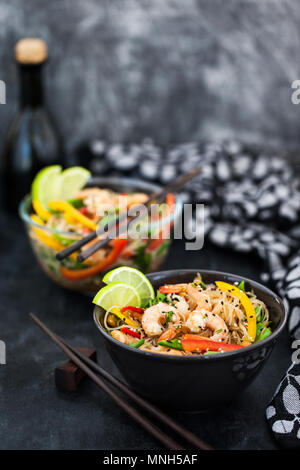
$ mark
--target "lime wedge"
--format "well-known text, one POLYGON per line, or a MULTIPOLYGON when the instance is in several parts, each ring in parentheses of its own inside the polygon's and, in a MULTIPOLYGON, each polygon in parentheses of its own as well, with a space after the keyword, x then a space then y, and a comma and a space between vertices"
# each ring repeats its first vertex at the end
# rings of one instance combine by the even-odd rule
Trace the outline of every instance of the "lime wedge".
POLYGON ((44 168, 38 172, 32 184, 31 193, 33 200, 37 200, 45 207, 47 207, 50 201, 59 200, 64 200, 73 199, 76 194, 87 182, 91 175, 89 171, 81 167, 72 167, 63 171, 61 165, 52 165, 44 168))
POLYGON ((134 268, 123 266, 110 271, 102 279, 104 283, 108 284, 112 282, 121 282, 133 287, 139 294, 142 299, 149 298, 154 298, 155 296, 154 290, 150 282, 144 274, 140 271, 134 268))
POLYGON ((49 201, 57 199, 57 194, 60 194, 60 176, 62 168, 60 165, 52 165, 44 168, 38 172, 33 181, 31 189, 32 200, 38 200, 46 208, 49 201))
POLYGON ((80 189, 84 187, 88 180, 92 176, 90 172, 84 168, 77 166, 66 169, 62 172, 61 177, 61 184, 60 195, 59 199, 65 200, 72 199, 76 196, 76 194, 80 189))
POLYGON ((99 290, 92 302, 106 310, 109 310, 111 307, 116 306, 122 307, 127 306, 133 306, 138 307, 141 303, 141 299, 139 293, 133 287, 123 283, 117 283, 113 282, 99 290))

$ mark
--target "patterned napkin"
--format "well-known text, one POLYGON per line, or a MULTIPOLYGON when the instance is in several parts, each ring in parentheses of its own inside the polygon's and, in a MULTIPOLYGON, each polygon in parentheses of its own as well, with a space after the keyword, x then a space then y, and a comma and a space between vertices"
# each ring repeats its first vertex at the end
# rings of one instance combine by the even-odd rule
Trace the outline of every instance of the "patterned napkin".
POLYGON ((155 145, 152 141, 146 140, 141 144, 107 144, 101 141, 94 141, 89 144, 89 156, 91 170, 95 173, 99 172, 112 171, 164 184, 170 182, 177 176, 191 170, 197 166, 201 166, 203 172, 188 185, 188 189, 181 193, 184 202, 197 202, 205 204, 205 234, 212 243, 241 252, 254 252, 265 261, 266 270, 262 275, 263 282, 268 282, 281 294, 289 314, 288 328, 291 336, 291 351, 292 363, 277 389, 266 411, 267 419, 274 436, 281 445, 288 447, 300 447, 300 249, 300 179, 283 157, 264 153, 254 148, 249 149, 236 142, 215 143, 207 142, 201 144, 189 143, 171 146, 164 149, 155 145))

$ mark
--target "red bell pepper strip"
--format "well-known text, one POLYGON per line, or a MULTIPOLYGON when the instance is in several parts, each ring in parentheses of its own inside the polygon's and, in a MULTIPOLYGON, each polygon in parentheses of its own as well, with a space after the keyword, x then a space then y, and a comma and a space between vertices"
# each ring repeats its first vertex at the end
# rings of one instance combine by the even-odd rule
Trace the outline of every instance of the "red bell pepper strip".
POLYGON ((87 208, 85 207, 83 207, 78 210, 82 213, 81 214, 85 215, 89 215, 87 214, 89 213, 87 208))
POLYGON ((170 207, 168 208, 172 208, 173 205, 175 205, 175 201, 176 202, 174 194, 170 193, 169 192, 166 196, 166 204, 170 207))
POLYGON ((183 346, 184 351, 188 352, 201 351, 222 351, 227 352, 241 349, 245 346, 234 344, 230 344, 217 341, 213 341, 209 339, 203 337, 199 335, 190 334, 186 334, 181 340, 182 348, 183 346))
POLYGON ((128 311, 129 311, 141 314, 144 313, 144 309, 142 308, 140 308, 132 306, 124 306, 126 307, 122 307, 121 310, 122 313, 128 311))
POLYGON ((127 243, 127 239, 115 239, 112 243, 113 246, 107 257, 102 260, 98 263, 88 268, 84 269, 69 269, 63 266, 61 268, 61 272, 63 276, 67 279, 72 280, 79 280, 86 279, 93 276, 98 273, 107 269, 116 261, 123 250, 127 243))
POLYGON ((161 246, 161 244, 165 241, 164 237, 163 239, 161 234, 160 234, 158 239, 156 239, 152 240, 148 246, 147 246, 145 251, 147 252, 147 253, 155 250, 161 246))
POLYGON ((140 338, 141 336, 140 334, 128 328, 124 327, 123 328, 122 326, 121 331, 124 333, 136 338, 140 338))

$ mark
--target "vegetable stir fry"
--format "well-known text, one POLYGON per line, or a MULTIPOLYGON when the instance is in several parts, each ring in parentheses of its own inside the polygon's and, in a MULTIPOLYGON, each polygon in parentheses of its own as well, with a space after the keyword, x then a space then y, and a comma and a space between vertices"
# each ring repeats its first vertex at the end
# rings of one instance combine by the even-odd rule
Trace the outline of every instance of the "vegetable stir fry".
MULTIPOLYGON (((268 307, 255 294, 251 289, 248 290, 244 281, 238 285, 217 281, 213 284, 205 284, 199 274, 191 283, 174 284, 161 286, 155 295, 141 301, 139 306, 126 305, 122 307, 115 305, 106 304, 106 312, 104 320, 104 325, 113 338, 123 343, 145 351, 175 355, 205 355, 223 353, 240 349, 262 340, 271 334, 268 307)), ((105 305, 105 296, 100 291, 93 301, 101 306, 105 305)), ((122 290, 126 284, 120 284, 118 288, 122 290)), ((103 289, 109 291, 110 284, 103 289)))
MULTIPOLYGON (((120 215, 145 203, 150 195, 142 192, 117 192, 111 189, 96 187, 83 187, 91 175, 85 169, 78 167, 73 167, 63 171, 59 166, 44 168, 36 177, 32 186, 32 205, 30 213, 32 224, 28 224, 29 235, 33 248, 46 272, 55 280, 64 286, 86 291, 96 291, 101 282, 100 274, 120 265, 136 267, 145 272, 157 270, 167 254, 170 243, 169 234, 172 222, 168 218, 172 215, 175 205, 175 198, 172 194, 168 194, 165 202, 159 205, 156 212, 151 212, 151 219, 146 215, 141 220, 140 236, 131 237, 130 233, 123 238, 121 234, 117 235, 109 244, 95 253, 84 262, 77 262, 78 252, 74 253, 60 263, 55 257, 57 252, 97 229, 112 224, 120 215)), ((83 246, 82 251, 87 249, 98 240, 94 239, 90 243, 83 246)))

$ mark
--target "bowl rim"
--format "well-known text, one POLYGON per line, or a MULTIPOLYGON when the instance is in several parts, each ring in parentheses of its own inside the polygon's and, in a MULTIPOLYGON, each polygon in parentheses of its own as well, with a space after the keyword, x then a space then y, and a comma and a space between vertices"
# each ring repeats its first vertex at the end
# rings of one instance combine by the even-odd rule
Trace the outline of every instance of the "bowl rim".
POLYGON ((216 361, 225 360, 232 357, 238 357, 249 353, 259 349, 264 346, 273 341, 282 333, 287 321, 287 309, 282 299, 277 294, 267 287, 251 279, 234 274, 221 271, 198 269, 182 269, 174 270, 159 271, 147 274, 147 277, 152 277, 156 275, 178 275, 179 272, 188 274, 193 273, 210 274, 232 277, 239 281, 243 280, 249 283, 253 286, 263 290, 277 301, 280 306, 283 313, 280 324, 272 334, 263 340, 259 342, 238 350, 213 355, 185 356, 175 356, 145 351, 133 348, 116 340, 108 333, 104 329, 99 323, 97 319, 97 310, 102 307, 95 305, 93 312, 93 318, 97 328, 106 339, 114 344, 122 350, 122 348, 133 354, 136 354, 156 360, 169 360, 173 362, 192 361, 216 361))
MULTIPOLYGON (((114 176, 110 177, 93 176, 88 180, 88 185, 93 184, 93 182, 98 185, 104 184, 108 187, 114 185, 139 186, 149 193, 161 190, 161 186, 155 183, 149 182, 136 178, 118 177, 114 176)), ((32 220, 29 214, 28 208, 31 204, 32 199, 30 194, 26 194, 20 202, 18 210, 20 217, 24 223, 49 233, 64 236, 82 238, 84 235, 76 232, 57 230, 47 226, 40 225, 32 220)), ((182 210, 183 202, 179 195, 177 193, 175 196, 176 203, 174 212, 170 215, 159 220, 159 223, 171 223, 178 217, 182 210)), ((156 223, 151 222, 155 226, 156 223)))

